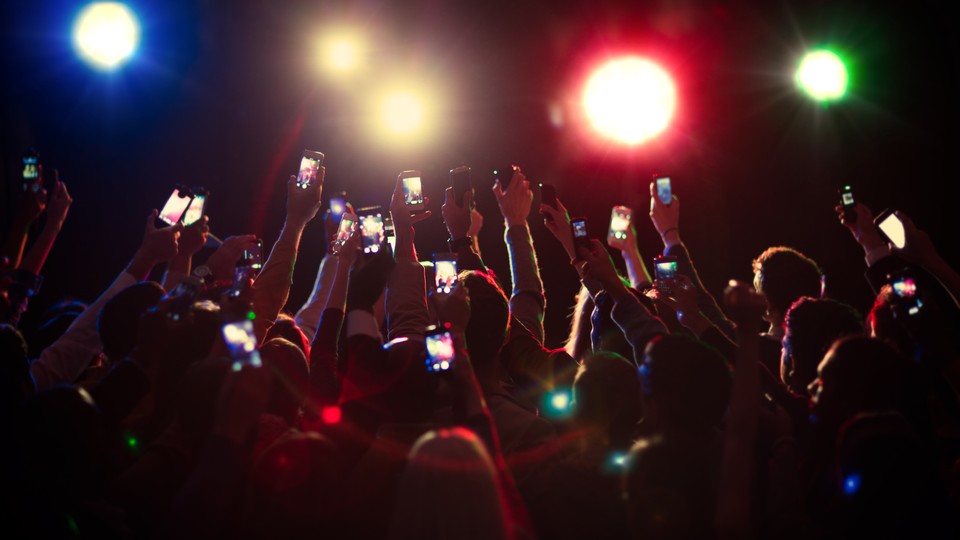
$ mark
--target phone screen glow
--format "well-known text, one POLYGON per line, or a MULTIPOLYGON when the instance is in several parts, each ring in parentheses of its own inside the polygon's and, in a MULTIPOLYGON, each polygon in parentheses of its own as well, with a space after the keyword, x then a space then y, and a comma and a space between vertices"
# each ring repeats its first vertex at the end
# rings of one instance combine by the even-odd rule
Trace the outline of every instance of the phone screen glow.
POLYGON ((656 263, 656 270, 658 279, 665 280, 674 279, 677 272, 677 263, 673 260, 668 262, 660 262, 656 263))
POLYGON ((895 215, 891 214, 878 224, 879 227, 889 239, 890 241, 896 248, 901 249, 905 246, 906 240, 904 227, 901 221, 895 215))
POLYGON ((426 336, 426 346, 429 357, 427 361, 427 369, 434 372, 447 371, 452 367, 455 357, 455 351, 451 334, 447 331, 442 333, 426 336))
POLYGON ((182 197, 177 189, 171 195, 159 215, 160 219, 170 225, 176 224, 187 209, 191 201, 191 197, 182 197))
POLYGON ((630 213, 625 213, 615 208, 612 212, 610 226, 610 235, 617 239, 622 240, 626 238, 626 232, 630 225, 630 213))
POLYGON ((403 193, 404 191, 405 204, 410 205, 416 205, 424 203, 421 178, 422 177, 416 176, 414 177, 407 177, 403 178, 402 183, 403 193))
POLYGON ((584 221, 575 221, 572 223, 573 229, 574 237, 583 238, 587 237, 586 222, 584 221))
POLYGON ((238 372, 244 365, 250 365, 254 367, 260 367, 262 363, 256 347, 257 340, 253 328, 253 323, 249 320, 244 320, 239 322, 224 324, 222 328, 223 337, 231 356, 234 360, 233 369, 238 372))
POLYGON ((306 156, 302 156, 301 162, 296 183, 298 187, 305 189, 315 182, 321 163, 322 162, 318 159, 306 156))
POLYGON ((202 217, 205 203, 205 195, 196 195, 186 210, 183 220, 185 226, 189 226, 197 221, 202 217))
POLYGON ((385 232, 382 216, 379 212, 374 214, 366 215, 361 217, 360 225, 363 236, 363 252, 369 254, 378 252, 383 241, 385 232))
POLYGON ((352 219, 344 217, 340 223, 336 239, 336 244, 343 246, 350 237, 356 226, 356 222, 352 219))
POLYGON ((434 262, 436 291, 442 293, 449 294, 455 285, 457 280, 457 271, 456 262, 451 260, 435 260, 434 262))
POLYGON ((662 178, 657 178, 656 183, 657 196, 664 205, 669 205, 672 201, 672 197, 671 179, 667 176, 662 178))

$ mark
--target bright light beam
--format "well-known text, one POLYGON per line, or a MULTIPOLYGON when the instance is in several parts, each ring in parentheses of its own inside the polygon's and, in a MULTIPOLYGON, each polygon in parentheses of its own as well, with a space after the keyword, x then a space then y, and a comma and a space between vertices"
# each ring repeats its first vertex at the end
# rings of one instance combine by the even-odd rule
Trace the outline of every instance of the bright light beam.
POLYGON ((841 58, 833 52, 826 50, 819 50, 808 53, 802 60, 795 74, 795 80, 797 85, 816 101, 831 101, 841 99, 846 91, 848 83, 848 71, 841 58))
POLYGON ((404 90, 400 90, 388 93, 381 98, 380 107, 380 119, 381 125, 385 132, 399 136, 411 135, 419 131, 424 127, 425 109, 423 101, 414 93, 404 90))
POLYGON ((649 60, 637 57, 625 57, 608 62, 591 75, 583 95, 583 105, 587 116, 596 131, 606 137, 630 145, 635 145, 651 139, 667 127, 673 115, 676 105, 676 90, 673 81, 667 72, 649 60))
POLYGON ((125 4, 114 2, 99 2, 90 4, 81 10, 74 24, 73 31, 73 43, 81 59, 96 69, 103 71, 111 71, 120 67, 133 56, 140 41, 140 26, 136 16, 125 4))
POLYGON ((323 65, 328 71, 341 74, 351 73, 358 70, 361 66, 364 54, 363 42, 357 36, 345 33, 332 36, 324 40, 321 45, 321 56, 323 65))

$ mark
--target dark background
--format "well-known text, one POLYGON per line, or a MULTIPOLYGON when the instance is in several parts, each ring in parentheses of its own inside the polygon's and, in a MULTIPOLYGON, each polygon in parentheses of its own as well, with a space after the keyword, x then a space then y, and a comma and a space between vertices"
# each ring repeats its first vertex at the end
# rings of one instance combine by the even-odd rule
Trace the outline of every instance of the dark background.
MULTIPOLYGON (((887 206, 904 211, 929 232, 950 263, 958 264, 954 179, 958 177, 958 46, 948 2, 715 2, 483 1, 211 1, 147 0, 129 3, 143 25, 141 47, 131 63, 115 74, 96 73, 83 65, 70 48, 70 25, 82 3, 49 0, 5 1, 0 8, 3 44, 0 155, 5 226, 19 189, 19 158, 29 145, 40 148, 46 168, 58 167, 76 201, 45 268, 46 284, 31 310, 33 316, 66 293, 91 301, 120 271, 139 243, 145 213, 162 204, 175 182, 210 188, 211 228, 219 236, 254 232, 273 242, 283 221, 285 178, 295 170, 303 147, 327 153, 326 195, 347 188, 355 205, 387 204, 398 170, 420 168, 437 214, 450 167, 471 164, 486 224, 480 240, 485 260, 508 280, 501 220, 488 187, 494 165, 513 160, 534 180, 553 183, 571 213, 589 216, 593 235, 603 238, 611 206, 622 203, 637 209, 641 251, 649 259, 662 247, 646 216, 650 173, 669 173, 682 203, 682 233, 712 292, 719 293, 729 277, 751 278, 750 261, 769 245, 792 245, 816 259, 828 273, 828 293, 865 311, 870 304, 861 251, 833 215, 837 183, 852 182, 858 198, 878 212, 887 206), (671 72, 679 90, 678 111, 668 131, 651 143, 629 150, 584 138, 573 113, 586 75, 600 59, 623 51, 653 57, 671 72), (369 93, 400 74, 445 94, 430 142, 390 147, 370 134, 369 93), (843 55, 852 74, 847 100, 828 106, 818 105, 796 91, 791 76, 804 50, 827 44, 843 55), (314 38, 346 22, 366 30, 371 44, 367 72, 349 81, 334 81, 317 68, 314 38), (559 128, 550 119, 550 107, 563 109, 566 120, 559 128)), ((547 318, 549 345, 559 346, 578 282, 561 249, 533 215, 532 227, 550 303, 547 318)), ((309 293, 323 245, 319 219, 304 236, 289 308, 295 310, 309 293)), ((417 226, 421 259, 443 249, 444 227, 438 215, 417 226)))

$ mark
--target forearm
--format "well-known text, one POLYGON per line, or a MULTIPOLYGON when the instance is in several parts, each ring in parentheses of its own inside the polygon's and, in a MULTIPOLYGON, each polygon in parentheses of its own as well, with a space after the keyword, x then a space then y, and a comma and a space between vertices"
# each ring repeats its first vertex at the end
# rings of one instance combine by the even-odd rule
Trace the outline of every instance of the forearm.
POLYGON ((169 292, 174 290, 179 284, 185 276, 189 276, 192 270, 192 255, 188 255, 182 256, 178 255, 169 262, 163 277, 162 284, 165 291, 169 292))
MULTIPOLYGON (((663 254, 676 257, 678 264, 678 272, 688 277, 696 290, 698 306, 705 317, 731 339, 735 339, 733 323, 727 318, 719 304, 702 283, 698 272, 686 247, 680 240, 678 233, 673 242, 666 248, 663 254)), ((675 233, 671 233, 666 236, 671 236, 675 233)))
POLYGON ((943 259, 938 255, 923 264, 927 269, 941 284, 952 298, 955 304, 959 307, 958 299, 960 299, 960 275, 943 259))
POLYGON ((310 339, 314 339, 321 317, 322 312, 326 308, 335 277, 339 269, 339 257, 327 254, 319 266, 312 293, 310 297, 297 313, 295 319, 297 324, 310 339))
POLYGON ((621 252, 625 262, 629 279, 632 287, 636 289, 641 290, 652 284, 652 280, 647 268, 639 252, 635 249, 628 249, 621 252))
POLYGON ((3 255, 7 257, 12 268, 18 268, 21 262, 32 222, 21 217, 16 216, 9 232, 4 246, 3 255))
POLYGON ((253 303, 256 316, 256 330, 258 339, 262 339, 266 332, 276 319, 287 300, 292 281, 299 243, 305 225, 288 221, 285 225, 266 262, 262 271, 256 279, 253 285, 253 303))
POLYGON ((425 273, 421 264, 413 259, 397 257, 396 266, 390 276, 386 290, 386 301, 388 329, 388 339, 392 340, 398 337, 423 337, 426 328, 429 324, 429 315, 426 302, 426 294, 425 273))
POLYGON ((545 299, 536 256, 528 227, 524 224, 509 227, 505 232, 505 240, 511 265, 512 293, 510 301, 511 313, 514 317, 525 325, 542 342, 544 338, 543 321, 545 306, 545 299))
POLYGON ((60 225, 49 222, 48 223, 24 257, 20 265, 16 267, 29 271, 36 275, 40 274, 51 249, 60 231, 60 225))
POLYGON ((666 326, 656 317, 636 298, 624 287, 615 289, 610 295, 616 300, 610 316, 623 332, 625 337, 634 349, 635 360, 642 355, 647 343, 655 336, 668 333, 666 326))

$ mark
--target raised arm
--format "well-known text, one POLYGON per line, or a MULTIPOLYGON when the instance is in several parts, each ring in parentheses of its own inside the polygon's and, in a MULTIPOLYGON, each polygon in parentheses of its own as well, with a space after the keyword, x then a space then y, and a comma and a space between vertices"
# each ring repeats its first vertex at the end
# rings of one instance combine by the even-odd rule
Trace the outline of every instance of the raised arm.
POLYGON ((21 262, 19 268, 30 272, 35 275, 40 274, 51 249, 63 225, 72 201, 65 184, 57 180, 55 186, 54 191, 46 205, 47 211, 47 219, 44 228, 21 262))
POLYGON ((254 284, 254 310, 256 314, 255 326, 258 339, 262 340, 286 303, 292 282, 299 244, 304 228, 315 216, 320 206, 325 167, 320 167, 317 176, 317 180, 304 190, 296 185, 295 176, 291 176, 287 184, 287 196, 286 219, 278 239, 254 284))
POLYGON ((486 268, 476 248, 474 239, 469 236, 472 227, 474 194, 471 190, 466 193, 461 204, 456 204, 454 190, 451 186, 445 190, 445 199, 441 211, 442 216, 450 237, 449 244, 450 251, 457 255, 458 270, 476 270, 485 271, 486 268))
MULTIPOLYGON (((295 317, 296 323, 311 340, 315 337, 323 311, 327 307, 332 285, 339 268, 340 259, 334 251, 329 248, 333 243, 337 233, 337 228, 334 224, 331 212, 328 210, 324 215, 323 221, 327 242, 328 250, 319 267, 311 295, 297 313, 295 317)), ((346 293, 346 278, 342 284, 344 302, 346 293)), ((339 310, 343 311, 342 304, 339 310)), ((348 210, 352 212, 352 208, 348 210)))
POLYGON ((641 291, 651 286, 652 282, 651 276, 646 266, 644 259, 639 250, 636 238, 636 230, 632 222, 626 232, 626 236, 621 253, 624 259, 629 279, 632 287, 641 291))
POLYGON ((185 277, 190 275, 192 270, 192 259, 196 252, 203 248, 206 243, 209 230, 208 216, 202 216, 199 220, 184 228, 179 240, 179 247, 177 255, 170 260, 163 278, 162 286, 167 292, 173 291, 185 277))
POLYGON ((388 332, 388 338, 392 340, 398 337, 422 337, 425 329, 429 324, 429 314, 426 302, 426 289, 424 268, 418 261, 414 243, 415 231, 413 225, 433 215, 428 211, 412 215, 405 205, 401 178, 398 177, 390 208, 390 212, 394 222, 396 237, 396 267, 390 276, 386 291, 386 301, 388 332))
POLYGON ((504 193, 498 181, 492 189, 505 222, 505 238, 511 266, 512 292, 510 299, 510 315, 528 328, 542 344, 544 338, 543 319, 545 307, 545 298, 536 256, 527 221, 532 206, 533 194, 529 188, 529 183, 521 172, 515 171, 509 189, 504 193))
POLYGON ((177 241, 183 226, 158 228, 154 225, 158 211, 154 210, 148 217, 142 243, 127 267, 103 293, 78 316, 63 335, 43 351, 38 359, 31 364, 30 369, 37 390, 41 391, 58 384, 72 384, 86 368, 93 357, 102 351, 102 344, 96 326, 101 308, 117 293, 130 285, 146 279, 155 265, 167 261, 176 255, 178 247, 177 241))
POLYGON ((28 190, 21 193, 15 211, 13 222, 5 240, 2 255, 8 258, 11 267, 16 269, 20 266, 31 226, 45 210, 47 202, 47 193, 45 189, 41 188, 37 191, 28 190))

